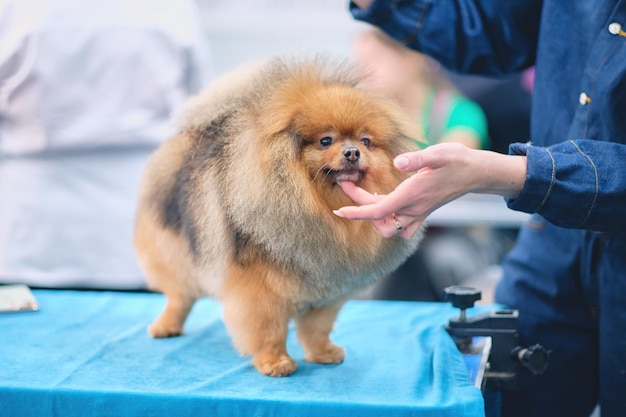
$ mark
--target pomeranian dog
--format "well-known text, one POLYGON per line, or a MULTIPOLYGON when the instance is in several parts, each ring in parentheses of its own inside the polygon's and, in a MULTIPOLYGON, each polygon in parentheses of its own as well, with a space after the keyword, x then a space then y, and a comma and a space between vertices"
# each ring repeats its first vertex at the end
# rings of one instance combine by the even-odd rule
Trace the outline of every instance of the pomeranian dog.
POLYGON ((418 233, 411 239, 383 238, 368 221, 356 221, 339 218, 331 211, 355 203, 343 193, 337 182, 350 181, 373 193, 389 193, 407 176, 393 166, 393 157, 418 148, 414 139, 420 137, 420 128, 391 101, 359 87, 359 78, 349 64, 325 58, 290 58, 278 57, 235 71, 211 84, 204 92, 191 99, 183 114, 181 131, 162 145, 149 160, 142 182, 135 232, 135 245, 139 260, 151 288, 167 295, 166 308, 147 330, 152 337, 159 338, 181 335, 186 318, 196 300, 207 295, 223 302, 223 319, 236 349, 243 355, 250 355, 257 371, 270 376, 290 376, 298 366, 286 351, 288 324, 292 318, 307 361, 325 364, 342 363, 346 351, 328 338, 340 308, 350 297, 398 267, 417 247, 423 233, 418 233))

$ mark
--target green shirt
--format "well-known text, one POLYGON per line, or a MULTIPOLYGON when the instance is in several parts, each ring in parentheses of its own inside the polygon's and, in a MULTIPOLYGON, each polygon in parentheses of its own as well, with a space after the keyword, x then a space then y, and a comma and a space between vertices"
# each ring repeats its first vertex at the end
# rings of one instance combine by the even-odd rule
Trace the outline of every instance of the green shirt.
POLYGON ((487 121, 486 117, 481 107, 473 101, 453 91, 437 91, 431 90, 426 99, 422 119, 422 126, 428 146, 439 142, 440 138, 450 131, 455 128, 461 128, 470 129, 475 132, 479 139, 481 149, 487 149, 490 144, 487 121))

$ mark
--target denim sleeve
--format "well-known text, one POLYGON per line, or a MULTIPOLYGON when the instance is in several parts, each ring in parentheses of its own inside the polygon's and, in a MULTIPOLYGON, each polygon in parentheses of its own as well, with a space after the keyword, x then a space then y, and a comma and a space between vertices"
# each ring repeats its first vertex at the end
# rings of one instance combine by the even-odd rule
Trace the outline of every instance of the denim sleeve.
POLYGON ((350 11, 355 19, 367 22, 379 27, 395 39, 434 58, 447 68, 456 72, 492 75, 501 75, 521 70, 534 64, 542 0, 528 0, 506 1, 482 0, 375 0, 368 9, 361 10, 354 4, 350 2, 350 11))
POLYGON ((626 171, 624 167, 626 160, 626 145, 622 144, 589 140, 572 140, 545 148, 519 143, 510 145, 509 154, 527 155, 527 177, 524 187, 517 198, 507 201, 509 208, 529 213, 538 213, 552 223, 562 227, 584 229, 605 232, 626 232, 626 171))

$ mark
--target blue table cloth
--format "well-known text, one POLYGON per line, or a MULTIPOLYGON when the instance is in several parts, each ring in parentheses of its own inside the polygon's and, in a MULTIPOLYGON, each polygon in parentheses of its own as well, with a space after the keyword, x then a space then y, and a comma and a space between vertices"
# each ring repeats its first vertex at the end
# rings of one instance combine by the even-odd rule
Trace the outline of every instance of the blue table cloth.
POLYGON ((152 340, 145 329, 164 307, 165 299, 161 294, 38 290, 33 292, 40 305, 39 312, 0 314, 0 416, 216 416, 227 415, 250 416, 484 416, 484 406, 481 391, 472 385, 464 361, 444 327, 457 312, 448 304, 354 300, 348 303, 340 313, 332 338, 347 349, 347 358, 341 365, 322 365, 305 362, 292 327, 288 339, 288 351, 300 366, 295 374, 285 378, 273 378, 261 375, 251 366, 249 358, 239 356, 233 348, 221 318, 222 309, 218 302, 204 298, 196 304, 186 324, 184 337, 152 340))

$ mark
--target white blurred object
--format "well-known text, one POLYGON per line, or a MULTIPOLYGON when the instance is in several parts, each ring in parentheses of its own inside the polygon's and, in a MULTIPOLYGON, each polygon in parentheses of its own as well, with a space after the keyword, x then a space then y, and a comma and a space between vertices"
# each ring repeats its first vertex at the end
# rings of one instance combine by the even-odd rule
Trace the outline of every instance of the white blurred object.
POLYGON ((348 10, 348 2, 339 0, 260 0, 202 0, 203 18, 213 50, 216 73, 223 73, 242 64, 274 54, 289 53, 319 53, 348 58, 355 33, 370 25, 353 20, 348 10))
POLYGON ((0 282, 19 283, 47 287, 77 287, 127 289, 142 288, 145 284, 132 247, 132 228, 140 173, 150 153, 176 130, 170 117, 191 94, 199 90, 211 78, 210 53, 194 0, 116 0, 89 2, 81 0, 6 0, 0 3, 0 282))
POLYGON ((467 194, 439 208, 428 217, 427 223, 432 226, 440 226, 444 227, 485 225, 493 227, 508 228, 517 228, 523 224, 530 216, 529 214, 512 210, 508 208, 504 199, 500 196, 485 194, 467 194))
POLYGON ((198 72, 198 67, 208 61, 206 48, 193 1, 147 0, 121 0, 104 2, 28 0, 6 0, 0 12, 0 151, 4 156, 64 149, 73 150, 115 145, 154 145, 173 132, 169 116, 188 96, 206 83, 205 74, 198 72))

